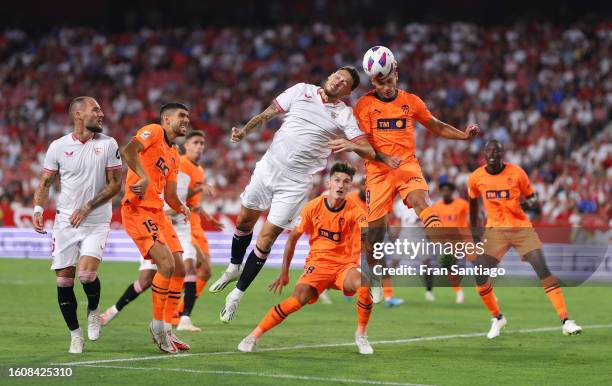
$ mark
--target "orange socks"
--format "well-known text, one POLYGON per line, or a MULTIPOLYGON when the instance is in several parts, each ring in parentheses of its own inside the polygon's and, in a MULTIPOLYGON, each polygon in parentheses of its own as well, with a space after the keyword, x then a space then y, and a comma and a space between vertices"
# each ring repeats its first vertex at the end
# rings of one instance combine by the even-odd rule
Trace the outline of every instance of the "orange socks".
POLYGON ((461 280, 461 276, 450 274, 448 275, 448 279, 454 291, 457 292, 461 291, 462 289, 460 285, 461 280))
POLYGON ((391 277, 383 277, 382 280, 383 294, 385 299, 387 299, 393 297, 393 285, 391 277))
POLYGON ((172 323, 172 320, 176 313, 178 308, 178 304, 181 297, 181 293, 183 285, 184 277, 179 277, 173 276, 169 281, 167 298, 163 313, 163 318, 166 323, 172 323))
POLYGON ((292 296, 271 308, 255 329, 251 334, 258 338, 265 332, 279 324, 290 314, 299 310, 302 306, 298 300, 292 296))
POLYGON ((358 323, 357 330, 360 334, 364 334, 366 330, 370 317, 372 310, 373 304, 371 295, 370 288, 365 287, 361 287, 357 289, 357 315, 358 323))
POLYGON ((198 278, 196 280, 196 298, 198 298, 205 287, 207 283, 207 280, 206 280, 198 278))
POLYGON ((164 309, 168 294, 168 289, 171 279, 164 276, 158 272, 154 276, 152 283, 152 292, 153 314, 153 320, 164 320, 164 309))
POLYGON ((498 317, 500 313, 498 304, 490 281, 487 281, 485 285, 481 286, 476 286, 482 301, 487 308, 488 308, 490 312, 493 317, 498 317))
POLYGON ((425 228, 429 228, 442 227, 442 223, 439 215, 436 210, 431 207, 428 207, 421 211, 419 216, 423 223, 425 228))
POLYGON ((567 320, 567 310, 562 291, 556 277, 552 275, 541 280, 542 285, 544 288, 545 292, 556 311, 562 321, 567 320))

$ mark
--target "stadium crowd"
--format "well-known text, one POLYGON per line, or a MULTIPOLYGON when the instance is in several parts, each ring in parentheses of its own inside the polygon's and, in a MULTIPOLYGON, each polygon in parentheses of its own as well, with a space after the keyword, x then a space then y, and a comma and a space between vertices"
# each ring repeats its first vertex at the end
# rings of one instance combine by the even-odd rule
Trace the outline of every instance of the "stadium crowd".
MULTIPOLYGON (((362 55, 369 46, 384 44, 394 52, 399 65, 400 87, 421 96, 435 116, 462 129, 469 123, 478 123, 485 133, 475 141, 458 143, 436 138, 420 127, 417 134, 417 154, 435 197, 437 183, 454 180, 463 196, 468 173, 479 165, 482 146, 487 139, 496 138, 506 145, 506 160, 526 168, 542 202, 541 222, 580 225, 588 221, 608 225, 612 216, 612 151, 610 119, 612 114, 612 23, 556 26, 544 23, 518 24, 510 26, 484 27, 466 23, 389 25, 379 28, 342 30, 322 24, 253 28, 143 30, 127 33, 103 34, 90 29, 60 28, 35 37, 18 30, 0 32, 0 222, 9 226, 15 206, 31 207, 46 148, 52 140, 71 130, 66 110, 72 97, 88 94, 98 99, 105 113, 105 130, 122 145, 144 124, 156 120, 161 101, 178 100, 189 103, 193 127, 207 132, 207 149, 203 160, 209 183, 217 188, 217 196, 207 199, 205 206, 211 213, 236 214, 240 208, 239 195, 247 183, 255 163, 266 150, 280 122, 276 119, 238 145, 229 144, 229 130, 266 108, 275 96, 297 81, 320 84, 328 74, 341 65, 352 64, 360 69, 362 55)), ((352 103, 370 88, 365 77, 348 102, 352 103)), ((322 180, 318 178, 313 195, 323 190, 322 180)), ((342 159, 357 160, 350 155, 340 155, 342 159)))

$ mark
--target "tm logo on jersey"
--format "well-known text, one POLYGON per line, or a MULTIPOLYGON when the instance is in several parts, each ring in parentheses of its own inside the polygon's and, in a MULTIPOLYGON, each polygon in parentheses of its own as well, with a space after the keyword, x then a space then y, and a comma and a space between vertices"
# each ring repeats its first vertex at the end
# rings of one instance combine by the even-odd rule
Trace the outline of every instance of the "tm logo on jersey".
POLYGON ((381 118, 377 120, 377 124, 376 128, 379 130, 404 130, 406 127, 406 118, 381 118))
POLYGON ((341 232, 334 232, 320 228, 319 231, 319 235, 328 239, 334 242, 339 243, 341 240, 341 232))
POLYGON ((168 171, 169 173, 169 168, 166 164, 165 160, 161 157, 160 156, 158 160, 156 163, 156 167, 159 168, 164 177, 167 177, 168 171))
POLYGON ((486 194, 486 199, 510 199, 510 190, 488 190, 484 193, 486 194))

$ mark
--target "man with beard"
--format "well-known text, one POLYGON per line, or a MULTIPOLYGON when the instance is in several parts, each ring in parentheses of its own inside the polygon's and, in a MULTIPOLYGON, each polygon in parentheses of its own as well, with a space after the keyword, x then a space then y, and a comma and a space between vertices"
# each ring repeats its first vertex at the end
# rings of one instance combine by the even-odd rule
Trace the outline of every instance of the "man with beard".
POLYGON ((100 334, 99 303, 101 287, 97 272, 109 232, 112 208, 111 199, 121 190, 122 163, 116 140, 102 133, 103 112, 97 101, 93 97, 81 96, 72 100, 69 109, 74 127, 73 132, 53 141, 46 152, 41 180, 35 193, 33 218, 35 231, 45 234, 42 214, 44 206, 47 202, 50 187, 58 176, 61 190, 57 201, 55 222, 53 227, 52 264, 51 269, 55 270, 59 306, 71 334, 70 353, 83 353, 84 339, 77 319, 77 302, 73 287, 76 272, 88 299, 88 339, 97 340, 100 334))
POLYGON ((278 235, 285 229, 290 230, 307 200, 313 174, 324 169, 328 158, 332 152, 353 151, 363 158, 388 162, 384 155, 375 153, 357 124, 351 108, 340 100, 349 95, 359 85, 359 75, 352 66, 343 66, 330 75, 322 88, 311 84, 299 83, 291 87, 278 96, 266 110, 254 117, 242 128, 232 128, 231 141, 238 142, 254 129, 281 113, 285 113, 284 122, 276 133, 270 148, 257 164, 250 181, 241 197, 242 204, 232 243, 231 260, 227 269, 217 281, 210 286, 210 292, 221 292, 231 281, 239 280, 236 286, 226 298, 226 303, 220 313, 220 320, 227 323, 234 318, 239 304, 246 290, 262 268, 278 235), (269 210, 267 218, 260 232, 255 246, 249 255, 242 271, 240 270, 243 259, 252 237, 252 231, 262 212, 269 210))

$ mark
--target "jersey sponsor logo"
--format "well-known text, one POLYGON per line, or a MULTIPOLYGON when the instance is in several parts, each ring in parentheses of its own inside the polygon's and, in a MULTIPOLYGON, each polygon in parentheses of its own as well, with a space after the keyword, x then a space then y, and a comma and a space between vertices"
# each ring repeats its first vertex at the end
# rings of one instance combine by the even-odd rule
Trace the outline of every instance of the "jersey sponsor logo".
POLYGON ((485 195, 486 199, 510 199, 510 190, 506 189, 507 190, 486 190, 485 195))
POLYGON ((377 124, 376 128, 379 130, 404 130, 406 127, 406 118, 377 118, 377 124))
POLYGON ((319 235, 328 239, 334 242, 339 243, 341 240, 341 232, 335 232, 320 228, 319 231, 319 235))
POLYGON ((72 157, 74 152, 74 151, 69 152, 65 151, 64 154, 66 157, 72 157))
POLYGON ((140 137, 145 140, 149 138, 151 136, 151 132, 149 131, 144 131, 144 132, 140 134, 140 137))

